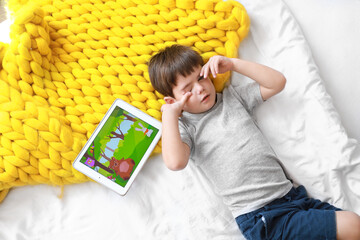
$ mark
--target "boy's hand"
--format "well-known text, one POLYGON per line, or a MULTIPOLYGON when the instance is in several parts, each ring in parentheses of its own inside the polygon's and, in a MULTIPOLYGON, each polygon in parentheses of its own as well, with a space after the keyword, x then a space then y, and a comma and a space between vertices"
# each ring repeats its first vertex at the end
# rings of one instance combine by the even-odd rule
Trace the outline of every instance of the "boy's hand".
POLYGON ((164 104, 161 108, 161 112, 162 110, 163 114, 167 114, 168 113, 173 114, 178 117, 180 117, 187 101, 191 96, 193 94, 190 92, 188 92, 184 94, 180 100, 181 101, 176 101, 172 98, 171 98, 168 100, 166 100, 166 104, 164 104))
POLYGON ((225 72, 233 70, 233 64, 234 66, 232 59, 222 56, 217 55, 212 57, 211 57, 207 63, 202 67, 200 74, 200 76, 203 76, 204 78, 208 77, 209 73, 210 71, 215 79, 216 75, 217 74, 225 73, 225 72))

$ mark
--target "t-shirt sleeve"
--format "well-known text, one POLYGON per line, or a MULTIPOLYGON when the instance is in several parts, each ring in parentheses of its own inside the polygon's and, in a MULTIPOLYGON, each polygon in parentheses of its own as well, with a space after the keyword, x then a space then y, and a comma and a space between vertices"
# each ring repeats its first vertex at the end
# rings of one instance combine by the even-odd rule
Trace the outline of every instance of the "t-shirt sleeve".
POLYGON ((189 126, 185 123, 183 121, 179 120, 179 130, 182 141, 182 142, 186 143, 189 147, 192 153, 193 149, 193 143, 190 132, 189 126))
POLYGON ((261 95, 260 89, 260 85, 256 82, 252 80, 246 79, 240 79, 237 77, 233 77, 230 82, 229 89, 235 96, 243 105, 250 114, 252 114, 255 107, 264 102, 261 95))

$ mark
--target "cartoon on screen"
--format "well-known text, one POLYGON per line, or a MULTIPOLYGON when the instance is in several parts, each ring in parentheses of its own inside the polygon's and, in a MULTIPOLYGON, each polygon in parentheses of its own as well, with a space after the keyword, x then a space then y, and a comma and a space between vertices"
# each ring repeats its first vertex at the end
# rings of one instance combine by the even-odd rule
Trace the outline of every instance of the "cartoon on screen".
POLYGON ((123 109, 116 107, 97 135, 94 140, 84 154, 80 161, 81 162, 111 180, 124 187, 145 153, 159 130, 137 118, 123 109))

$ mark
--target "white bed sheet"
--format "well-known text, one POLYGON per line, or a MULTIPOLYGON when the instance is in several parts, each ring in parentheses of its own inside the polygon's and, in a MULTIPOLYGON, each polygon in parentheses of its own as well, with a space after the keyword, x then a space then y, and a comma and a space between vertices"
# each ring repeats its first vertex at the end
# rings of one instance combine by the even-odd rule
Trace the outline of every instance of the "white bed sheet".
MULTIPOLYGON (((319 51, 317 43, 311 42, 316 63, 323 64, 319 70, 316 66, 309 47, 298 25, 284 3, 279 0, 245 0, 241 1, 247 9, 252 21, 251 32, 241 45, 239 52, 242 58, 256 61, 273 67, 283 72, 289 81, 284 91, 262 105, 256 113, 259 125, 290 174, 297 183, 305 184, 311 195, 331 202, 338 206, 360 213, 360 162, 359 145, 355 139, 349 139, 332 104, 332 100, 341 99, 336 107, 342 107, 343 99, 334 86, 341 88, 345 81, 349 86, 356 85, 358 78, 351 80, 350 76, 359 76, 358 59, 344 57, 342 63, 327 61, 329 51, 319 51), (328 83, 324 77, 328 73, 338 72, 336 66, 351 67, 354 73, 348 73, 347 79, 336 79, 328 83), (321 76, 332 90, 333 98, 326 93, 321 76)), ((183 172, 173 172, 167 170, 162 162, 161 156, 157 155, 149 159, 126 196, 122 197, 98 184, 90 182, 83 184, 65 186, 63 198, 58 197, 61 193, 61 188, 43 185, 22 187, 12 190, 0 206, 0 239, 10 240, 15 239, 152 239, 243 239, 232 216, 220 199, 214 195, 208 183, 191 163, 183 172)), ((347 129, 351 136, 358 136, 352 126, 358 126, 358 122, 351 122, 358 117, 353 115, 355 103, 349 108, 341 109, 341 117, 350 120, 347 129)), ((315 33, 319 29, 309 27, 305 22, 303 30, 308 40, 315 36, 322 38, 325 46, 326 37, 315 33)), ((293 0, 285 0, 293 13, 304 12, 304 5, 293 3, 293 0)), ((335 53, 343 52, 344 46, 333 41, 330 45, 335 53)), ((323 21, 323 15, 316 16, 310 11, 305 11, 315 21, 323 21)), ((343 0, 332 1, 332 9, 343 6, 343 0)), ((342 35, 359 38, 360 34, 349 30, 342 35)), ((358 1, 346 1, 354 7, 358 6, 358 1)), ((359 51, 359 45, 350 47, 354 52, 359 51)), ((337 21, 347 21, 345 15, 337 21)))

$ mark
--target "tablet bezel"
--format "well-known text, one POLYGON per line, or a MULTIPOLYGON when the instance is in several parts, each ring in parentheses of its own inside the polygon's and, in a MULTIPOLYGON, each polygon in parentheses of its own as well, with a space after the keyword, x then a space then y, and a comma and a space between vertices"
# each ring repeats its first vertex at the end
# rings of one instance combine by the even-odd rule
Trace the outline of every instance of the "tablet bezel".
POLYGON ((135 107, 120 99, 116 99, 109 109, 80 152, 74 161, 73 166, 75 169, 101 184, 111 189, 121 195, 125 195, 129 189, 138 174, 160 139, 162 131, 161 122, 150 116, 151 115, 146 114, 139 109, 135 107), (151 125, 159 130, 155 136, 153 140, 146 151, 124 187, 116 183, 82 163, 80 161, 82 157, 88 149, 93 141, 108 119, 116 107, 119 107, 126 111, 145 122, 151 125))

